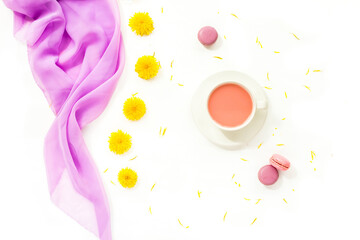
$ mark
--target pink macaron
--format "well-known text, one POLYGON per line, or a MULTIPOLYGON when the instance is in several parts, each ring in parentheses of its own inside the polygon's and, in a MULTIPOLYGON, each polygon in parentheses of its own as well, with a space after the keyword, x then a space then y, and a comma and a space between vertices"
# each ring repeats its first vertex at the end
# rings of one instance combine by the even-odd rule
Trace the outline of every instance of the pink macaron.
POLYGON ((217 33, 216 29, 210 26, 206 26, 202 28, 201 28, 198 33, 198 40, 205 46, 209 46, 215 43, 218 37, 218 33, 217 33))
POLYGON ((284 171, 288 170, 290 167, 290 162, 284 157, 278 154, 273 154, 269 161, 270 163, 270 164, 279 170, 284 171))
POLYGON ((258 173, 258 178, 261 183, 265 185, 271 185, 275 183, 278 179, 279 178, 279 174, 277 169, 271 165, 266 165, 261 168, 258 173))

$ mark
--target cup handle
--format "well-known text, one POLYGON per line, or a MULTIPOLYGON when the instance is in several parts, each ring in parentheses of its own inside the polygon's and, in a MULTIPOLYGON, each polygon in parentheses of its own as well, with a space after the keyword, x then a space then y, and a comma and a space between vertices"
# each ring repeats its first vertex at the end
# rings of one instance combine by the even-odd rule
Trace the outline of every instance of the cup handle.
POLYGON ((267 101, 258 101, 257 104, 257 109, 263 109, 267 107, 267 101))

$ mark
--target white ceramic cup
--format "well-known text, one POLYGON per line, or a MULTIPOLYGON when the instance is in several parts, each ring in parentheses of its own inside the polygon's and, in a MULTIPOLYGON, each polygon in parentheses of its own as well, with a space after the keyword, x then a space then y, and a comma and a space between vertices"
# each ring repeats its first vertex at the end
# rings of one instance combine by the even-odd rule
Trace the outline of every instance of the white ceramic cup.
POLYGON ((216 85, 208 95, 207 100, 207 112, 214 125, 220 129, 224 131, 231 132, 238 131, 248 126, 253 119, 258 108, 262 108, 265 106, 262 106, 263 104, 257 102, 253 92, 246 86, 245 85, 238 82, 232 81, 228 81, 220 84, 216 85), (215 90, 220 87, 228 84, 234 84, 239 86, 246 90, 249 94, 251 98, 252 102, 252 109, 251 113, 246 120, 241 124, 237 126, 233 127, 229 127, 223 126, 221 125, 212 118, 209 111, 208 104, 210 97, 215 90))

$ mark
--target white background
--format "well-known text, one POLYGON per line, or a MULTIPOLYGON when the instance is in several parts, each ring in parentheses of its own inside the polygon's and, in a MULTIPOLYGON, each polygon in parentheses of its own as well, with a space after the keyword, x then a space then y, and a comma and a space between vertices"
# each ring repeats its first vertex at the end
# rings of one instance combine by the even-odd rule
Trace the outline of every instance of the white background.
MULTIPOLYGON (((84 129, 85 139, 101 173, 111 204, 114 239, 190 240, 195 239, 325 239, 331 237, 338 239, 359 239, 359 166, 359 117, 360 45, 359 22, 360 2, 355 0, 305 0, 301 1, 279 0, 220 0, 188 0, 176 1, 154 0, 120 1, 122 26, 126 47, 126 66, 116 91, 107 109, 98 119, 84 129), (266 90, 270 103, 269 115, 263 130, 242 150, 228 151, 215 147, 200 134, 192 120, 190 109, 191 97, 203 79, 213 73, 225 69, 237 70, 249 74, 263 86, 269 86, 273 90, 266 90), (257 181, 257 171, 275 151, 291 159, 292 167, 288 172, 282 173, 277 184, 267 189, 257 181), (163 66, 156 78, 150 81, 139 79, 134 71, 135 62, 141 55, 152 55, 154 51, 163 66), (129 17, 137 11, 148 11, 156 24, 152 36, 142 38, 135 35, 127 25, 129 17), (135 92, 146 102, 148 112, 140 122, 128 122, 122 114, 122 103, 135 92), (133 138, 133 148, 126 154, 118 157, 109 151, 107 140, 110 133, 119 129, 129 132, 133 138), (216 27, 219 33, 219 41, 213 49, 205 49, 196 39, 197 32, 204 24, 216 27), (124 190, 116 181, 117 172, 125 166, 137 171, 139 179, 135 189, 124 190), (168 129, 164 137, 159 137, 160 126, 168 129), (311 164, 310 151, 315 151, 316 157, 311 164), (261 41, 263 48, 256 44, 256 36, 261 41), (301 39, 297 41, 291 33, 295 33, 301 39), (178 219, 189 229, 180 227, 178 219), (200 200, 197 195, 199 189, 202 193, 200 200), (212 58, 220 55, 224 60, 212 58), (323 72, 314 73, 317 68, 323 72), (265 77, 268 71, 270 81, 265 77), (311 92, 303 86, 311 87, 311 92), (288 98, 283 97, 286 90, 288 98), (152 215, 148 212, 151 205, 152 215), (256 148, 263 141, 261 148, 256 148)), ((54 117, 40 90, 34 82, 27 62, 26 47, 14 39, 12 32, 12 14, 1 2, 0 7, 0 110, 0 165, 0 239, 82 239, 90 240, 96 238, 55 207, 49 200, 43 158, 43 139, 54 117)))

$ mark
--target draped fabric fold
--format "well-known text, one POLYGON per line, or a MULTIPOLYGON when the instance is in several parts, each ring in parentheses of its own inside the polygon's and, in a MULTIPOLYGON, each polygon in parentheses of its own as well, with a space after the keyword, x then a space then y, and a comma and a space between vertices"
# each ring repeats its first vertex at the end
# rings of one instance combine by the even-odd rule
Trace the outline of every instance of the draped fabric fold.
POLYGON ((15 36, 26 43, 28 47, 29 61, 35 80, 44 93, 56 117, 46 137, 44 149, 49 189, 52 201, 61 209, 102 240, 111 240, 111 225, 109 205, 99 174, 83 139, 81 129, 99 116, 107 105, 115 88, 124 66, 124 50, 120 28, 119 12, 116 0, 4 0, 6 6, 14 11, 14 22, 15 36))

